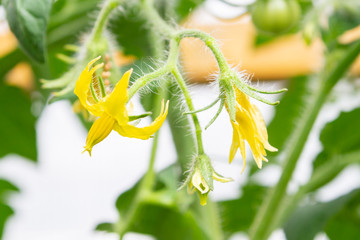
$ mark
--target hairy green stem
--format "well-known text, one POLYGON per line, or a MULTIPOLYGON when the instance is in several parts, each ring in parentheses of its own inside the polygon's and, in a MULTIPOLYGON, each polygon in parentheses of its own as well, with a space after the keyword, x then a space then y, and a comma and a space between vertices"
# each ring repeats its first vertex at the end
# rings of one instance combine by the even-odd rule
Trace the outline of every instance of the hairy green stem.
POLYGON ((306 141, 309 134, 320 110, 325 101, 327 96, 333 87, 344 74, 360 52, 360 41, 359 41, 351 47, 333 69, 328 73, 323 74, 321 81, 317 89, 313 94, 312 100, 305 111, 301 121, 291 137, 288 144, 288 150, 285 154, 285 159, 282 174, 276 186, 270 191, 269 196, 265 199, 252 224, 250 230, 250 238, 253 240, 260 240, 267 239, 273 229, 271 229, 271 220, 276 217, 277 213, 279 212, 279 208, 283 206, 283 201, 286 194, 286 190, 306 141))
POLYGON ((110 13, 118 6, 120 5, 121 1, 122 0, 107 0, 102 8, 98 17, 95 23, 95 25, 91 34, 91 42, 95 42, 99 40, 100 39, 108 21, 110 13))
POLYGON ((219 67, 220 73, 225 73, 230 70, 228 69, 230 68, 215 38, 208 34, 197 30, 182 30, 177 33, 178 38, 185 38, 192 37, 197 38, 203 41, 206 45, 212 52, 216 60, 219 67))
MULTIPOLYGON (((191 97, 189 92, 186 86, 186 84, 180 73, 179 69, 177 67, 172 70, 172 73, 176 80, 179 86, 183 93, 186 102, 190 111, 194 111, 195 109, 193 105, 191 97)), ((199 121, 196 114, 192 113, 191 115, 194 123, 196 134, 197 144, 198 154, 200 155, 204 153, 203 145, 202 140, 202 132, 199 121)))
POLYGON ((135 81, 128 91, 128 101, 133 97, 136 92, 145 86, 149 83, 156 79, 161 77, 166 74, 169 73, 169 70, 167 66, 166 65, 158 69, 153 72, 147 74, 141 77, 135 81))

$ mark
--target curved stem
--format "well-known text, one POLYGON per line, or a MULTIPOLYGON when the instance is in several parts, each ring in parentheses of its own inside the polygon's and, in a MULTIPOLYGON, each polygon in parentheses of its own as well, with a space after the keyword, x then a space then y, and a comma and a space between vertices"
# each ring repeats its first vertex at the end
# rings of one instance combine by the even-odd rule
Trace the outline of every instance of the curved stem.
POLYGON ((175 39, 170 40, 170 48, 168 58, 166 64, 153 72, 147 74, 141 77, 135 81, 128 91, 128 101, 133 97, 136 92, 154 80, 158 78, 171 72, 171 71, 176 65, 178 57, 179 46, 179 42, 175 39))
MULTIPOLYGON (((177 67, 172 70, 172 73, 181 89, 184 95, 185 99, 186 102, 190 111, 194 111, 195 110, 192 102, 190 94, 186 86, 186 84, 180 73, 179 69, 177 67)), ((193 112, 192 117, 194 123, 196 134, 198 153, 199 155, 204 153, 204 151, 202 141, 202 132, 199 121, 196 114, 194 113, 193 112)))
POLYGON ((168 73, 169 71, 167 67, 168 66, 163 66, 155 71, 147 74, 141 77, 134 82, 128 91, 128 101, 133 97, 136 92, 149 83, 158 78, 168 73))
POLYGON ((192 37, 197 38, 203 41, 206 45, 212 52, 217 62, 219 67, 220 73, 226 73, 229 69, 230 68, 215 38, 208 34, 197 30, 181 30, 176 34, 180 39, 185 38, 192 37))
POLYGON ((108 0, 102 8, 98 17, 95 23, 95 25, 91 34, 91 37, 92 41, 97 41, 100 39, 105 28, 110 14, 116 7, 120 5, 121 1, 122 0, 108 0))

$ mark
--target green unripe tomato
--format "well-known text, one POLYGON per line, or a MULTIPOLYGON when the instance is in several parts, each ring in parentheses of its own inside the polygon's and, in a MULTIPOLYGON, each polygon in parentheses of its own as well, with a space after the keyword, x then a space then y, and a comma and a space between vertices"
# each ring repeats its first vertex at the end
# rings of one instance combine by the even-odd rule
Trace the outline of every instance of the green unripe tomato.
POLYGON ((301 10, 299 4, 296 0, 257 0, 254 4, 251 9, 252 20, 255 26, 261 31, 268 33, 278 34, 286 31, 299 22, 301 15, 301 10))

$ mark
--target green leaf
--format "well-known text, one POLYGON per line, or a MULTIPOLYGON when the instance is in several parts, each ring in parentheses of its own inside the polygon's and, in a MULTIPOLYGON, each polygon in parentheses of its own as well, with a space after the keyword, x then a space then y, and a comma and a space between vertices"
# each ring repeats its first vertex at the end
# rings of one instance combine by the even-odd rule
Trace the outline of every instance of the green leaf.
MULTIPOLYGON (((331 161, 337 161, 336 157, 355 151, 360 150, 360 126, 354 123, 354 119, 360 119, 360 107, 349 112, 342 112, 337 119, 329 123, 327 123, 321 132, 320 136, 320 140, 323 146, 323 150, 318 155, 313 163, 314 175, 318 169, 331 161)), ((316 187, 318 188, 322 186, 332 180, 343 170, 346 165, 341 166, 341 168, 339 164, 337 171, 329 178, 325 181, 316 187)), ((338 160, 341 161, 341 158, 338 160)))
MULTIPOLYGON (((185 239, 192 240, 203 240, 214 239, 210 234, 209 211, 208 206, 203 207, 183 190, 179 191, 175 190, 181 173, 178 168, 173 165, 160 172, 157 176, 157 180, 155 185, 156 193, 165 192, 167 196, 173 199, 176 204, 165 205, 155 201, 148 201, 140 204, 136 211, 135 218, 125 232, 135 232, 145 234, 149 234, 155 237, 159 240, 166 240, 170 239, 181 240, 185 239)), ((111 223, 103 223, 98 225, 97 230, 111 232, 116 232, 118 227, 127 219, 127 214, 131 211, 131 207, 136 199, 137 193, 141 180, 127 191, 120 195, 116 202, 116 206, 120 214, 119 222, 115 224, 111 223)))
POLYGON ((333 240, 353 239, 357 239, 360 235, 360 210, 359 212, 360 206, 360 194, 356 194, 339 212, 328 221, 325 227, 325 231, 328 237, 333 240))
MULTIPOLYGON (((311 205, 307 205, 299 208, 293 213, 285 224, 284 229, 286 236, 288 240, 313 240, 316 234, 324 230, 328 221, 334 216, 348 203, 353 199, 359 200, 360 188, 351 192, 332 201, 323 203, 318 203, 311 205)), ((342 238, 345 239, 352 239, 350 238, 342 238)))
POLYGON ((11 207, 6 204, 6 198, 9 192, 18 192, 19 190, 16 186, 9 182, 3 179, 0 179, 0 239, 2 239, 5 224, 8 219, 14 212, 11 207))
POLYGON ((17 38, 19 42, 22 49, 32 58, 37 61, 42 63, 45 62, 45 39, 47 27, 48 19, 50 13, 52 1, 50 0, 4 0, 3 4, 5 8, 8 21, 11 29, 17 38))
POLYGON ((133 55, 139 58, 146 56, 150 56, 152 54, 151 41, 151 35, 150 30, 146 27, 147 22, 142 11, 141 6, 128 2, 121 6, 125 10, 115 12, 113 17, 109 20, 109 30, 114 34, 115 38, 121 47, 125 55, 133 55))
POLYGON ((355 150, 360 149, 360 125, 355 123, 353 119, 360 119, 360 108, 358 108, 348 112, 344 112, 340 113, 339 117, 333 121, 326 124, 321 132, 320 136, 320 140, 323 146, 323 151, 319 155, 318 159, 315 161, 314 166, 315 168, 322 164, 324 159, 328 159, 334 156, 350 152, 355 150))
POLYGON ((199 226, 199 224, 193 213, 190 211, 181 212, 177 210, 165 208, 160 206, 148 205, 144 205, 141 210, 137 217, 137 221, 135 226, 131 230, 139 233, 148 234, 154 236, 159 240, 169 240, 167 239, 181 240, 185 239, 192 240, 205 240, 212 239, 208 236, 206 236, 199 226))
POLYGON ((24 55, 21 50, 17 48, 17 49, 0 58, 0 67, 1 65, 0 72, 0 81, 3 80, 5 75, 17 64, 23 59, 24 59, 24 55))
POLYGON ((204 2, 204 0, 173 0, 174 2, 172 6, 174 6, 175 13, 177 14, 178 21, 180 21, 187 17, 196 7, 204 2))
POLYGON ((12 208, 7 205, 0 203, 0 238, 1 240, 3 235, 5 224, 6 222, 11 215, 13 215, 14 211, 13 212, 12 208))
POLYGON ((331 15, 328 20, 328 27, 325 29, 323 29, 322 36, 325 43, 329 49, 333 49, 338 46, 337 38, 341 35, 346 31, 356 27, 360 24, 360 3, 357 1, 340 1, 335 4, 334 11, 331 15))
POLYGON ((265 196, 266 188, 261 186, 253 185, 248 185, 243 188, 242 196, 238 199, 219 202, 219 206, 221 211, 221 219, 223 219, 223 229, 227 237, 228 237, 237 232, 247 232, 257 212, 259 207, 265 196))
MULTIPOLYGON (((148 56, 152 56, 155 54, 153 49, 151 46, 160 39, 157 32, 149 27, 149 21, 145 17, 142 6, 131 1, 127 1, 122 6, 123 10, 118 12, 110 19, 109 28, 114 35, 125 55, 133 55, 139 58, 148 56)), ((195 8, 205 0, 172 0, 170 1, 158 0, 154 3, 159 13, 159 14, 163 16, 165 20, 174 21, 174 18, 178 23, 182 20, 195 8), (166 18, 171 15, 171 20, 166 18)))
POLYGON ((35 124, 36 119, 31 112, 31 102, 29 98, 22 90, 18 88, 0 84, 0 107, 1 111, 0 126, 0 158, 8 154, 13 153, 18 154, 31 160, 36 161, 37 157, 35 124))
POLYGON ((18 187, 17 187, 11 183, 6 180, 2 179, 0 179, 0 202, 4 202, 5 198, 9 191, 13 191, 17 192, 19 191, 18 187))

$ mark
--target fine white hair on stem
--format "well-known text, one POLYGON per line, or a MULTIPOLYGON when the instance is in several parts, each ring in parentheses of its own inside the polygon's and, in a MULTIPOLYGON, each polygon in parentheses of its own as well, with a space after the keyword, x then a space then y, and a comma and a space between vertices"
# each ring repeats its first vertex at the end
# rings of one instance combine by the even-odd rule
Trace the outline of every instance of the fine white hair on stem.
POLYGON ((196 161, 197 153, 192 153, 194 154, 189 155, 188 159, 192 159, 192 161, 188 163, 187 164, 186 169, 188 169, 183 172, 183 176, 186 176, 183 181, 179 182, 179 185, 178 190, 180 190, 185 187, 186 184, 190 181, 191 181, 190 176, 191 178, 191 174, 194 169, 195 161, 196 161))

